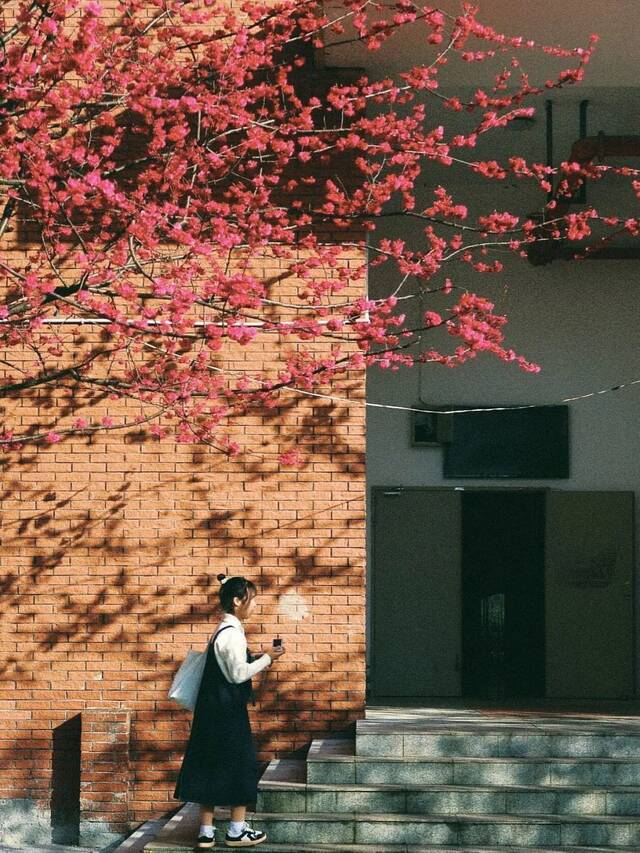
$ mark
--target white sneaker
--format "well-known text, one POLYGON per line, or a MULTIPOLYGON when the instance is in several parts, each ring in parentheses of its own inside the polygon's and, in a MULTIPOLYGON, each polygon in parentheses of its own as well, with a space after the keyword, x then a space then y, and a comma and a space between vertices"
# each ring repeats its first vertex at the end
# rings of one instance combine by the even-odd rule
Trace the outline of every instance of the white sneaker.
POLYGON ((231 836, 228 831, 225 837, 225 845, 229 847, 244 847, 255 846, 267 840, 267 837, 265 832, 252 829, 249 825, 245 823, 243 830, 238 836, 231 836))

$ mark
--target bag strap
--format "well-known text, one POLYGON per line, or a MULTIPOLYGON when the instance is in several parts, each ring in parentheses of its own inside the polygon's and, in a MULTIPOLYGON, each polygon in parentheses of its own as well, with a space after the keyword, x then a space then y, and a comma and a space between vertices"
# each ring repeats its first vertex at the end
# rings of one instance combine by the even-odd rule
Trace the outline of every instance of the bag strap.
POLYGON ((211 639, 210 642, 211 644, 215 642, 216 639, 219 635, 221 633, 228 628, 231 628, 235 626, 228 624, 218 630, 211 639))

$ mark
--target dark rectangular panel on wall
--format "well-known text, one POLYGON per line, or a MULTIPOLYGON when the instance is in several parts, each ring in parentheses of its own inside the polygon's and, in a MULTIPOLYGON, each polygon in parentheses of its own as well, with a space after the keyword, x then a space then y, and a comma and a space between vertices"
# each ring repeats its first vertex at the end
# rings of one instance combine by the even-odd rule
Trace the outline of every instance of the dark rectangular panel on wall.
POLYGON ((374 489, 372 601, 371 697, 408 697, 457 696, 460 692, 460 493, 451 489, 443 490, 409 489, 374 489))
POLYGON ((578 698, 632 698, 634 691, 634 492, 575 492, 550 490, 546 495, 545 571, 547 644, 546 655, 547 695, 551 697, 578 698))
POLYGON ((569 477, 569 419, 567 406, 536 406, 528 408, 510 408, 486 411, 461 411, 449 416, 453 421, 451 442, 445 445, 443 473, 446 478, 478 478, 559 479, 569 477))

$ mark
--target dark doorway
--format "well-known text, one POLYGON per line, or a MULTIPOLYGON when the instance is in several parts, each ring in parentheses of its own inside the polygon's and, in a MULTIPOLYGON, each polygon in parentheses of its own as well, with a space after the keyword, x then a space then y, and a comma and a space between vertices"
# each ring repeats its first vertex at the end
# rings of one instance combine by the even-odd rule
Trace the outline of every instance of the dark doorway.
POLYGON ((544 551, 545 531, 545 500, 543 492, 508 491, 465 491, 462 497, 462 689, 463 696, 496 699, 545 695, 544 551))

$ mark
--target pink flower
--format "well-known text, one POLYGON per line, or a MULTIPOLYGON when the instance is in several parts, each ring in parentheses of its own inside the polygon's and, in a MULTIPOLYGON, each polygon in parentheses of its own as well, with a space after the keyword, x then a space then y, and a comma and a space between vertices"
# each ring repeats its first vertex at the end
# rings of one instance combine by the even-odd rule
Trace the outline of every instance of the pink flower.
POLYGON ((493 233, 502 233, 515 228, 518 223, 519 218, 507 212, 501 212, 494 211, 490 216, 479 216, 478 221, 483 231, 493 233))
POLYGON ((591 234, 591 229, 587 221, 591 216, 592 211, 584 211, 578 214, 570 214, 566 215, 565 220, 567 223, 567 237, 571 240, 581 240, 587 237, 591 234))
POLYGON ((58 443, 61 439, 61 435, 55 432, 51 431, 45 436, 45 440, 50 444, 58 443))
POLYGON ((53 19, 49 18, 45 18, 41 25, 41 30, 46 34, 52 36, 56 35, 58 31, 58 27, 56 23, 53 19))
POLYGON ((73 429, 85 429, 88 425, 88 421, 84 418, 78 417, 73 422, 73 429))
POLYGON ((227 330, 228 337, 244 346, 251 341, 256 335, 258 331, 257 327, 252 327, 241 325, 234 326, 230 326, 227 330))
POLYGON ((436 326, 442 324, 442 319, 441 315, 436 312, 432 311, 427 311, 424 315, 425 322, 430 326, 436 326))
POLYGON ((475 171, 489 178, 494 178, 502 180, 506 177, 506 172, 497 161, 493 160, 494 161, 481 161, 472 163, 471 168, 475 171))
POLYGON ((107 416, 103 416, 101 419, 101 425, 108 428, 113 426, 114 422, 112 418, 107 416))

